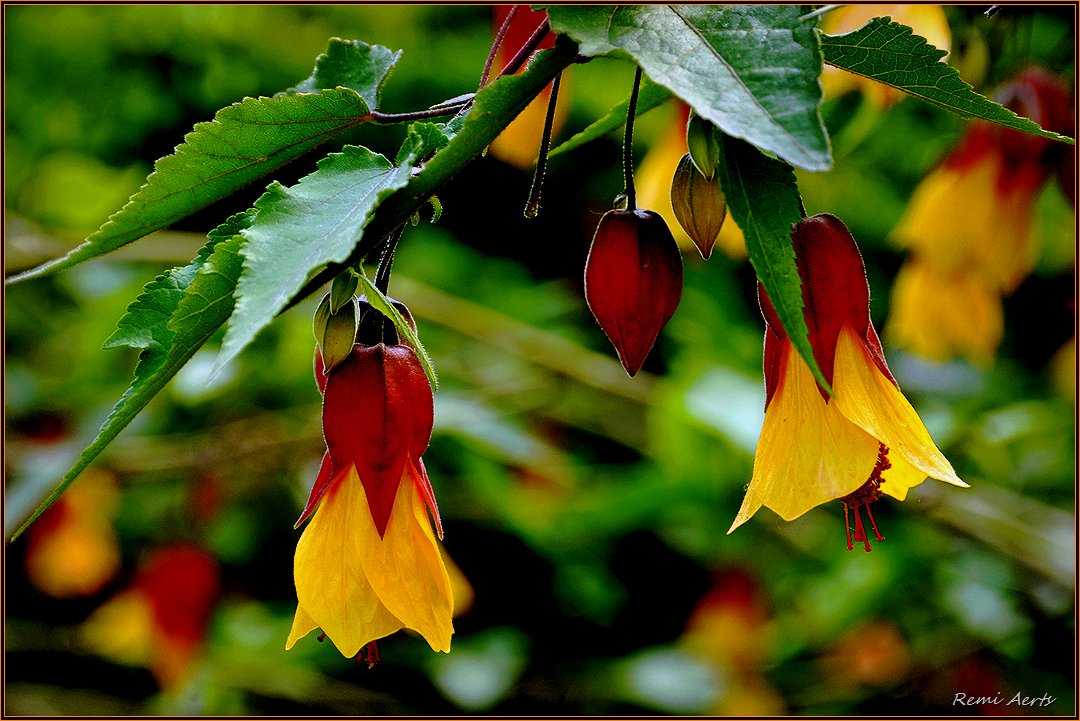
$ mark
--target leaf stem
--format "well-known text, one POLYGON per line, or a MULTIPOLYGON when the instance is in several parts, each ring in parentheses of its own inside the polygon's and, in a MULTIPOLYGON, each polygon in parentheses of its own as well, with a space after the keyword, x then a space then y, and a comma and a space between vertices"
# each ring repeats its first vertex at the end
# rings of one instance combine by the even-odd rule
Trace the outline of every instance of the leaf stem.
POLYGON ((511 24, 515 16, 520 9, 519 5, 512 6, 503 22, 497 32, 485 63, 478 87, 482 88, 487 84, 492 65, 500 47, 511 24))
POLYGON ((524 214, 527 219, 533 219, 538 215, 541 191, 545 174, 551 143, 551 139, 554 119, 562 73, 560 72, 552 82, 540 147, 529 198, 524 214))
POLYGON ((626 210, 636 210, 636 192, 634 184, 632 151, 633 129, 637 102, 642 75, 642 71, 639 65, 636 69, 633 87, 628 104, 623 150, 623 165, 625 182, 624 193, 626 200, 626 210))
POLYGON ((453 115, 470 102, 471 98, 462 102, 438 106, 423 110, 401 113, 383 113, 379 111, 372 111, 367 117, 375 124, 393 124, 453 115))

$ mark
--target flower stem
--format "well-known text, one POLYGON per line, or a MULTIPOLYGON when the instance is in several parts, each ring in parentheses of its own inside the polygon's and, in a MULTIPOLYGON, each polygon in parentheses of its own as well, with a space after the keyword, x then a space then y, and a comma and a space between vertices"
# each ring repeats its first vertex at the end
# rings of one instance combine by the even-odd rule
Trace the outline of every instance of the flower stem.
POLYGON ((528 59, 537 48, 549 31, 550 27, 549 19, 545 18, 522 47, 508 63, 502 69, 499 74, 500 77, 515 73, 528 59))
POLYGON ((519 5, 512 6, 502 24, 497 32, 485 63, 479 84, 479 88, 483 88, 487 83, 494 60, 508 30, 515 16, 520 9, 519 5))
POLYGON ((455 114, 472 100, 468 99, 457 103, 442 105, 428 109, 403 113, 384 113, 377 111, 372 111, 368 117, 374 124, 393 124, 446 116, 455 114))
POLYGON ((634 82, 628 106, 623 149, 623 165, 625 181, 624 194, 627 210, 636 210, 636 194, 633 175, 632 143, 633 139, 633 128, 642 73, 641 67, 636 67, 634 82))
POLYGON ((374 282, 377 289, 385 295, 388 291, 388 287, 397 245, 402 234, 404 226, 402 225, 388 236, 385 245, 376 274, 374 282))
POLYGON ((527 219, 533 219, 538 215, 541 191, 546 169, 547 162, 550 149, 552 131, 561 78, 561 71, 552 82, 551 91, 548 102, 547 111, 538 157, 528 201, 524 214, 527 219))

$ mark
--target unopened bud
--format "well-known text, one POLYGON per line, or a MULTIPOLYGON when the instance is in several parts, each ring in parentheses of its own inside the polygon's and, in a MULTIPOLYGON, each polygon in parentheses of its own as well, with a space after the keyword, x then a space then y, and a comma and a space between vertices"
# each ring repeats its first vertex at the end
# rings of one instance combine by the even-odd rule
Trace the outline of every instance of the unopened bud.
POLYGON ((727 209, 725 196, 720 186, 718 177, 708 179, 697 170, 688 153, 681 160, 672 179, 671 190, 671 201, 676 219, 695 244, 703 258, 709 258, 726 216, 727 209))
POLYGON ((719 160, 720 149, 714 126, 696 114, 691 114, 688 122, 686 135, 689 154, 698 171, 708 180, 714 179, 717 164, 719 160))
POLYGON ((336 313, 353 297, 358 286, 358 277, 352 272, 347 270, 335 277, 331 285, 330 298, 330 308, 331 312, 336 313))
POLYGON ((357 307, 355 301, 350 299, 338 312, 329 314, 323 327, 323 333, 321 338, 317 337, 322 355, 324 372, 328 373, 350 353, 355 342, 357 326, 357 307))
POLYGON ((682 259, 677 244, 662 217, 655 212, 642 210, 613 210, 605 213, 596 229, 585 267, 585 299, 595 318, 616 349, 626 371, 631 377, 637 373, 666 323, 674 313, 681 298, 683 279, 682 259))

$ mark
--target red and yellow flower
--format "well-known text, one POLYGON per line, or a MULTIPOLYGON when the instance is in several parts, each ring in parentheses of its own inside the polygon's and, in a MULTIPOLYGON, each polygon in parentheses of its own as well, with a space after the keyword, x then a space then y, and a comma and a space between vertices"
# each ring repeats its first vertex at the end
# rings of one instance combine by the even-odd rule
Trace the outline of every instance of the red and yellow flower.
POLYGON ((347 658, 365 650, 369 661, 377 658, 374 641, 404 628, 417 632, 437 651, 449 651, 452 626, 453 598, 450 580, 434 534, 430 512, 440 538, 443 534, 435 499, 421 456, 429 442, 433 421, 432 390, 414 350, 404 343, 379 343, 371 345, 355 344, 349 354, 324 377, 318 354, 316 360, 316 378, 323 393, 323 426, 327 450, 298 525, 311 518, 296 548, 294 574, 298 605, 286 649, 318 627, 347 658))
MULTIPOLYGON (((826 501, 842 500, 846 516, 853 511, 855 536, 870 551, 869 535, 859 512, 864 507, 876 537, 882 541, 869 507, 882 493, 903 501, 908 491, 929 477, 966 487, 937 447, 919 417, 900 390, 885 361, 880 341, 869 316, 869 290, 861 255, 847 228, 836 217, 825 214, 803 219, 793 230, 793 244, 804 297, 804 313, 815 358, 833 392, 832 397, 820 386, 786 334, 764 289, 759 284, 759 299, 766 324, 764 358, 766 397, 765 419, 755 457, 752 479, 729 534, 765 505, 789 522, 826 501)), ((848 548, 854 547, 848 526, 848 548)))
MULTIPOLYGON (((891 315, 885 333, 899 347, 936 361, 960 355, 983 365, 991 361, 1004 334, 1002 297, 1013 292, 1029 273, 1039 255, 1032 230, 1036 200, 1043 186, 1064 167, 1075 165, 1070 150, 1065 145, 984 122, 976 122, 937 168, 930 172, 915 190, 905 212, 891 234, 897 243, 913 252, 893 287, 891 315)), ((1072 126, 1071 101, 1064 84, 1041 70, 1025 70, 996 95, 999 102, 1048 129, 1068 134, 1072 126)))

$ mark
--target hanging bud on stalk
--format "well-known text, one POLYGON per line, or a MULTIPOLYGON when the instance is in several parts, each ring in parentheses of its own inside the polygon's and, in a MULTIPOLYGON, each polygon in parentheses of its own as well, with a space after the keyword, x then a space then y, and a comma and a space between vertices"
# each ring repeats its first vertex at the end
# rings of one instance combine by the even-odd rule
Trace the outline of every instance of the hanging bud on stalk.
POLYGON ((357 325, 357 308, 355 299, 350 295, 337 312, 332 311, 333 293, 325 295, 316 312, 313 323, 314 334, 321 358, 321 362, 324 374, 337 366, 350 352, 356 339, 357 325))
POLYGON ((676 170, 671 183, 671 204, 678 222, 693 241, 704 259, 708 259, 722 227, 727 211, 726 199, 720 186, 718 177, 708 178, 700 172, 690 153, 684 155, 676 170))
POLYGON ((664 220, 655 212, 643 210, 611 210, 602 217, 594 235, 585 267, 585 298, 592 313, 617 351, 622 364, 629 375, 634 376, 642 365, 664 326, 674 313, 681 298, 683 279, 682 261, 677 245, 664 220))

